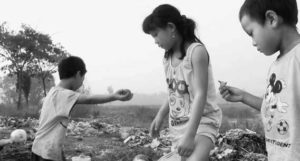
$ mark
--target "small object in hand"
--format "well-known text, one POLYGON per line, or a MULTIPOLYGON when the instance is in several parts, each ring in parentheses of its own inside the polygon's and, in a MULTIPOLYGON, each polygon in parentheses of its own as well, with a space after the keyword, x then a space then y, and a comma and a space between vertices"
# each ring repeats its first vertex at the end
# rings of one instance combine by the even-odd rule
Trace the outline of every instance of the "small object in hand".
POLYGON ((220 87, 226 86, 227 84, 227 82, 221 81, 219 80, 218 82, 220 83, 220 87))
POLYGON ((147 156, 143 154, 139 154, 135 156, 133 160, 134 161, 150 161, 150 158, 147 156))
POLYGON ((128 91, 123 89, 122 89, 120 93, 120 94, 125 95, 126 95, 128 91))
POLYGON ((17 129, 13 131, 12 131, 10 135, 10 139, 14 142, 23 142, 27 140, 27 134, 25 130, 21 129, 17 129))

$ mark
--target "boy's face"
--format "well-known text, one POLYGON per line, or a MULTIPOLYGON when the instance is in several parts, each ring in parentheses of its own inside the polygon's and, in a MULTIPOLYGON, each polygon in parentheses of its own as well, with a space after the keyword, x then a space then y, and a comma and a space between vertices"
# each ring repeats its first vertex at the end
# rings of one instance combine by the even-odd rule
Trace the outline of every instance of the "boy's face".
POLYGON ((245 14, 241 19, 241 23, 242 27, 244 30, 252 39, 253 46, 255 46, 259 52, 261 52, 268 56, 273 54, 278 51, 279 43, 280 42, 278 33, 276 31, 272 25, 272 21, 271 21, 267 19, 264 25, 261 24, 256 21, 249 16, 250 15, 245 14))
POLYGON ((74 85, 75 83, 74 87, 75 85, 75 90, 79 89, 82 85, 85 78, 85 73, 82 77, 80 73, 81 72, 78 72, 75 77, 75 81, 74 85))
POLYGON ((167 27, 164 29, 158 28, 150 32, 150 34, 154 39, 156 44, 160 47, 166 50, 170 50, 172 47, 174 43, 172 36, 172 32, 169 27, 167 27))

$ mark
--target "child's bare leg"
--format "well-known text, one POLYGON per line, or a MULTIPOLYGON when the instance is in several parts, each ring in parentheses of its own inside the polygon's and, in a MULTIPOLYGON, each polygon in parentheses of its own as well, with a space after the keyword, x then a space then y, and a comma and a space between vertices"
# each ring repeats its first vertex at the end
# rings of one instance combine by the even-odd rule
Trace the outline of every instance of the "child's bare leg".
POLYGON ((191 156, 186 160, 189 161, 209 161, 209 154, 212 149, 214 146, 214 145, 211 139, 207 136, 202 135, 198 135, 196 139, 196 143, 194 151, 191 156))

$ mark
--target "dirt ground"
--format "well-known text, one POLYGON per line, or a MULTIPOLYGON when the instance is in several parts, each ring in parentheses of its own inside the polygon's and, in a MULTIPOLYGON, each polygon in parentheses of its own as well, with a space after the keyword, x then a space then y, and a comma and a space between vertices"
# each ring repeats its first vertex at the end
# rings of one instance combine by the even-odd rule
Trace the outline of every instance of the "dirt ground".
MULTIPOLYGON (((135 146, 131 146, 127 143, 126 145, 120 133, 120 128, 117 126, 113 126, 105 124, 94 124, 92 128, 88 122, 72 122, 71 127, 69 127, 73 129, 68 129, 68 133, 67 138, 64 145, 66 160, 71 161, 73 157, 83 156, 87 156, 91 157, 92 161, 131 161, 138 154, 144 154, 151 157, 151 159, 156 160, 164 154, 160 151, 156 151, 149 147, 147 148, 141 145, 147 142, 142 143, 141 141, 136 143, 135 146)), ((26 161, 30 160, 31 154, 31 150, 32 142, 34 137, 34 133, 29 132, 34 130, 30 127, 17 127, 23 129, 27 131, 28 140, 24 143, 14 143, 10 145, 5 146, 0 152, 0 161, 26 161)), ((9 138, 11 131, 15 129, 15 127, 0 127, 0 139, 9 138)), ((136 132, 140 130, 131 130, 135 128, 125 128, 135 132, 135 134, 132 132, 127 135, 141 135, 136 133, 136 132)))
MULTIPOLYGON (((83 120, 71 121, 68 127, 67 138, 65 144, 65 155, 68 161, 72 161, 72 157, 85 156, 90 157, 92 161, 132 161, 136 155, 141 154, 148 156, 149 161, 157 161, 170 147, 170 142, 168 139, 168 130, 166 129, 161 132, 160 138, 156 140, 150 137, 147 129, 143 128, 127 127, 122 127, 118 125, 105 123, 97 119, 87 119, 83 120)), ((237 129, 232 129, 218 136, 215 148, 211 152, 210 161, 267 161, 265 147, 265 142, 264 137, 252 131, 237 129)), ((31 119, 24 119, 4 117, 0 118, 0 139, 9 138, 11 131, 20 128, 27 130, 27 141, 24 143, 14 143, 11 145, 5 146, 0 152, 0 161, 29 161, 31 154, 31 148, 37 123, 37 120, 31 119)))
MULTIPOLYGON (((138 151, 137 148, 131 148, 124 144, 123 141, 118 138, 114 137, 105 136, 101 137, 89 136, 91 137, 82 137, 84 138, 71 136, 67 138, 65 146, 65 155, 68 161, 72 160, 71 158, 81 155, 90 156, 93 161, 111 161, 115 158, 121 161, 131 161, 134 156, 138 154, 152 155, 152 159, 158 159, 159 155, 155 153, 152 149, 148 148, 140 148, 138 151)), ((32 143, 28 142, 24 144, 15 144, 7 146, 6 145, 0 153, 0 161, 25 161, 30 160, 30 155, 31 144, 32 143)))

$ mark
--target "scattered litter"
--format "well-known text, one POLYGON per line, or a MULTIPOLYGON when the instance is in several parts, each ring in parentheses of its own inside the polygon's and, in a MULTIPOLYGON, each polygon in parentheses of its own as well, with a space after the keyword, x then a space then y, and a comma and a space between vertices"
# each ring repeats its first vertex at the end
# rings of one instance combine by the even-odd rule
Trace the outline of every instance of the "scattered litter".
POLYGON ((21 129, 18 129, 14 130, 11 132, 10 139, 14 142, 25 142, 27 139, 27 134, 25 130, 21 129))
MULTIPOLYGON (((76 146, 73 148, 78 156, 66 156, 73 161, 89 161, 94 158, 105 158, 106 154, 112 157, 117 154, 116 151, 120 152, 120 157, 131 153, 130 161, 138 154, 143 154, 143 151, 138 151, 144 148, 149 150, 146 154, 151 153, 150 157, 156 156, 157 157, 170 154, 171 148, 171 143, 168 129, 161 130, 159 139, 150 137, 148 129, 144 128, 126 127, 122 127, 119 125, 107 124, 98 119, 79 119, 76 121, 74 120, 70 121, 66 135, 72 137, 76 142, 76 146), (99 146, 105 146, 98 150, 97 151, 95 145, 86 145, 84 141, 88 137, 99 139, 102 137, 110 138, 110 141, 104 145, 96 145, 99 146), (86 155, 78 155, 83 152, 86 155), (121 147, 118 149, 115 147, 121 147), (125 149, 129 151, 121 150, 125 149)), ((267 161, 264 137, 250 130, 232 129, 219 135, 216 142, 216 147, 210 153, 210 161, 267 161)), ((17 141, 23 140, 25 142, 19 143, 15 143, 11 145, 4 147, 0 154, 0 160, 7 160, 10 158, 22 158, 22 160, 30 160, 30 151, 36 130, 38 126, 38 120, 31 118, 24 119, 11 117, 6 117, 0 116, 0 134, 8 139, 10 134, 13 130, 12 137, 17 141)))
POLYGON ((133 160, 134 161, 150 161, 150 158, 147 156, 143 154, 139 154, 135 156, 133 160))
POLYGON ((78 156, 76 156, 71 158, 72 160, 73 161, 91 161, 91 157, 90 156, 80 155, 78 156))

